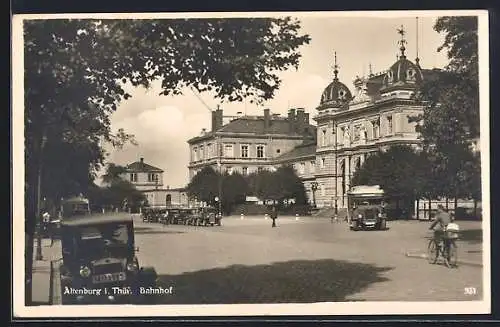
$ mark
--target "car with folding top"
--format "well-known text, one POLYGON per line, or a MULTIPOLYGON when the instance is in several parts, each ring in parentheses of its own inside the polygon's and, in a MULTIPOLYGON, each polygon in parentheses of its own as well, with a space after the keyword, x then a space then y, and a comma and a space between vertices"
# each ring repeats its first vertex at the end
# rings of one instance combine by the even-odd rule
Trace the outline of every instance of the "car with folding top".
POLYGON ((114 303, 148 303, 148 298, 140 294, 140 287, 155 287, 157 275, 154 267, 140 267, 139 261, 136 255, 139 249, 135 247, 133 219, 129 213, 112 213, 110 214, 97 214, 78 216, 63 219, 61 223, 61 235, 62 259, 51 265, 51 279, 55 279, 55 284, 59 283, 58 287, 52 287, 53 291, 59 293, 52 296, 62 304, 91 304, 114 303))
POLYGON ((347 194, 348 198, 348 216, 349 226, 351 230, 363 230, 370 229, 385 230, 387 218, 385 207, 387 199, 383 190, 379 185, 360 185, 358 186, 353 186, 347 194))

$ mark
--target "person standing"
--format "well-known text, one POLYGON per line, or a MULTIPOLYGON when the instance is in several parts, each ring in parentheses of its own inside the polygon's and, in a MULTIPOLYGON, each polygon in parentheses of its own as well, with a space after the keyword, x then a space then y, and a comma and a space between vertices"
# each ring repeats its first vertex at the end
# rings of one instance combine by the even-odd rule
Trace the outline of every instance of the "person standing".
POLYGON ((272 207, 271 216, 270 214, 272 221, 272 226, 273 228, 276 227, 276 220, 278 216, 277 210, 276 206, 274 206, 272 207))

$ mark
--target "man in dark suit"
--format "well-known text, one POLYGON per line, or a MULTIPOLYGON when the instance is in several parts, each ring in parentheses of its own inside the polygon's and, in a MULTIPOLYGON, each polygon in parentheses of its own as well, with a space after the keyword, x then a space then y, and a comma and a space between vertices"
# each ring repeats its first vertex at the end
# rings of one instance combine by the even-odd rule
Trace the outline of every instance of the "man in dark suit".
POLYGON ((278 214, 276 206, 273 205, 271 211, 271 216, 270 214, 272 221, 272 227, 276 227, 276 220, 278 216, 278 214))

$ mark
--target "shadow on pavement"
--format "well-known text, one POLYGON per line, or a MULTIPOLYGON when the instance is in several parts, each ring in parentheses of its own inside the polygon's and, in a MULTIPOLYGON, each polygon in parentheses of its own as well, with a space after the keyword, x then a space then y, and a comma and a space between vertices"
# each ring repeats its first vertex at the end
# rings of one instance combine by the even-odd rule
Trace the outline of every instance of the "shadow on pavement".
POLYGON ((305 303, 335 301, 346 301, 347 296, 360 292, 371 284, 389 280, 379 275, 394 268, 388 267, 378 267, 366 264, 325 259, 312 261, 300 260, 275 263, 268 265, 247 266, 239 265, 187 273, 179 275, 159 275, 159 286, 166 287, 172 286, 174 291, 172 295, 158 296, 156 304, 222 304, 251 303, 305 303))
POLYGON ((474 244, 481 243, 483 240, 482 229, 471 229, 467 230, 464 230, 460 231, 459 236, 459 240, 462 241, 468 242, 472 244, 474 244))

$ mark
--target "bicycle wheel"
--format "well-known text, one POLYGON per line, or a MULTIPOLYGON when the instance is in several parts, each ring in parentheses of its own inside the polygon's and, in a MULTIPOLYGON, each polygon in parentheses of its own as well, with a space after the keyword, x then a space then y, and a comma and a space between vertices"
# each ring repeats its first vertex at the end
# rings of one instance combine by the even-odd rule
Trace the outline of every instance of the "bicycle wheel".
POLYGON ((431 239, 428 244, 427 258, 429 263, 431 264, 435 264, 438 258, 438 253, 439 255, 438 249, 436 243, 433 239, 431 239))
POLYGON ((449 240, 447 254, 446 252, 445 259, 445 263, 448 268, 455 267, 457 266, 457 261, 458 253, 456 244, 454 240, 449 240))

